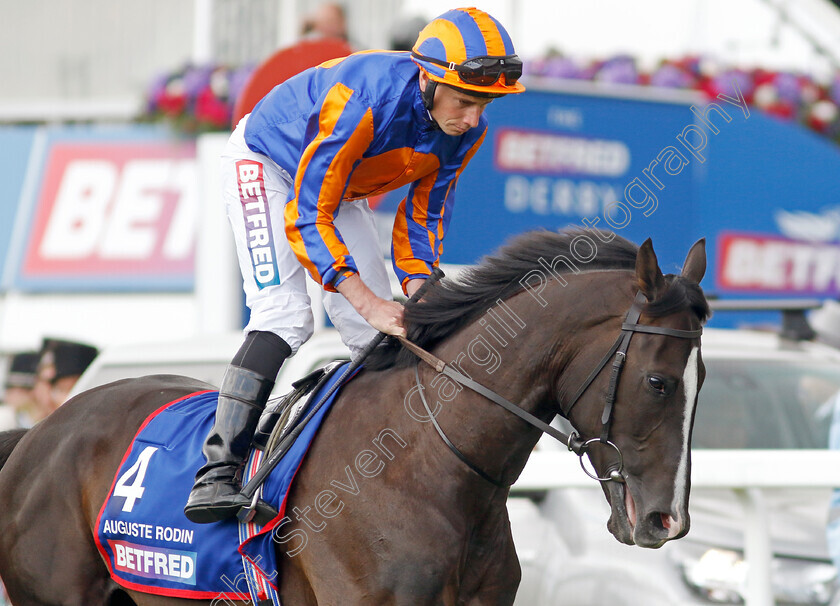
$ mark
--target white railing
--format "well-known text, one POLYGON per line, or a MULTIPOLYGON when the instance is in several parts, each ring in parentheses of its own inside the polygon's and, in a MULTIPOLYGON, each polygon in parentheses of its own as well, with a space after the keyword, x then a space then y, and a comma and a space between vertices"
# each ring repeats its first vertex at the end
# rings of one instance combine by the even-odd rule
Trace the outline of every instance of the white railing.
MULTIPOLYGON (((691 480, 693 488, 732 489, 744 508, 745 532, 744 558, 749 563, 747 570, 746 606, 766 606, 774 604, 770 573, 772 557, 768 516, 764 495, 764 489, 831 488, 840 486, 840 452, 820 450, 700 450, 692 452, 692 469, 691 480)), ((579 465, 578 457, 563 451, 536 451, 531 458, 511 492, 529 492, 563 488, 584 488, 593 486, 593 481, 584 474, 579 465)))

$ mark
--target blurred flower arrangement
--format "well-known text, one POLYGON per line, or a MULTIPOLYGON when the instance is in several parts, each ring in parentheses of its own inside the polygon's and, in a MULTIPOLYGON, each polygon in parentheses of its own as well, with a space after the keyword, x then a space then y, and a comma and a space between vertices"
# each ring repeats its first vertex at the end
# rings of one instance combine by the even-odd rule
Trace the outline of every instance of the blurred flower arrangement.
MULTIPOLYGON (((711 99, 722 93, 732 95, 732 81, 737 80, 739 88, 749 104, 779 119, 796 121, 840 144, 840 73, 829 84, 820 84, 808 75, 757 69, 750 70, 730 69, 708 58, 692 57, 664 61, 648 74, 640 70, 635 59, 627 55, 620 55, 604 60, 584 63, 555 53, 540 59, 525 61, 527 75, 551 78, 595 81, 608 85, 636 85, 701 91, 711 99)), ((188 134, 229 129, 235 101, 255 69, 252 65, 233 68, 222 66, 197 66, 187 65, 172 73, 162 74, 152 82, 147 93, 145 121, 169 121, 178 131, 188 134)))
POLYGON ((735 79, 747 103, 772 116, 785 120, 795 121, 840 144, 840 74, 835 75, 832 82, 821 85, 808 75, 759 69, 745 70, 728 68, 708 58, 692 57, 664 61, 649 73, 641 72, 632 56, 622 55, 599 61, 582 63, 558 54, 553 54, 538 60, 525 62, 526 73, 533 76, 594 81, 606 84, 651 86, 673 89, 697 90, 703 93, 711 100, 721 93, 732 96, 735 79))
POLYGON ((249 65, 233 69, 223 66, 199 66, 187 65, 172 73, 166 73, 159 76, 151 83, 146 95, 146 112, 141 118, 145 121, 165 121, 171 123, 175 129, 186 134, 193 134, 212 131, 229 130, 234 106, 237 98, 253 72, 255 66, 249 65))

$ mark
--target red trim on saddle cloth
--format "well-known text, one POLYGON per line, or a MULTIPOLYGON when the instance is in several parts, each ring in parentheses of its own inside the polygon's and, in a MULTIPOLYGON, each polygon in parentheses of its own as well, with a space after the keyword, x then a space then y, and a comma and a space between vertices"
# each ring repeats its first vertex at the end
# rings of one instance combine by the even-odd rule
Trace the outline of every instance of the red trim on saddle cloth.
MULTIPOLYGON (((285 513, 290 492, 290 490, 287 490, 282 503, 278 509, 279 513, 260 530, 252 534, 249 526, 248 538, 242 542, 238 550, 240 554, 252 566, 254 571, 259 577, 264 582, 271 586, 276 591, 280 591, 278 587, 260 565, 260 563, 256 561, 243 552, 243 548, 252 540, 262 535, 273 531, 285 517, 285 513)), ((308 453, 309 446, 306 451, 290 481, 289 486, 293 484, 297 474, 299 472, 308 453)))
MULTIPOLYGON (((96 545, 111 577, 122 587, 148 594, 170 597, 193 599, 224 599, 244 601, 250 601, 250 593, 228 592, 224 593, 166 588, 152 588, 146 585, 137 584, 115 576, 111 566, 111 562, 107 552, 101 543, 97 530, 101 524, 101 520, 108 502, 108 498, 106 498, 100 509, 93 532, 96 545)), ((116 470, 108 493, 109 497, 113 492, 120 472, 131 452, 132 446, 144 429, 162 412, 175 404, 196 396, 211 392, 216 390, 200 390, 186 395, 163 405, 148 416, 138 429, 128 446, 116 470)))

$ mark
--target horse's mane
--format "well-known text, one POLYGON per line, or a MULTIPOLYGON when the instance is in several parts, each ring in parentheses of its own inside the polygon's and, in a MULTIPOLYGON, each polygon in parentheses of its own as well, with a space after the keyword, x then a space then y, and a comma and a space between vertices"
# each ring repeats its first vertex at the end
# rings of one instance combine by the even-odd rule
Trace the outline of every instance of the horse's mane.
MULTIPOLYGON (((426 349, 433 348, 436 344, 478 318, 499 300, 505 300, 522 290, 527 275, 535 270, 546 272, 539 259, 549 264, 559 255, 563 255, 576 269, 563 263, 558 263, 555 270, 562 274, 577 271, 612 270, 634 270, 638 248, 635 244, 611 232, 601 231, 597 244, 597 255, 586 264, 578 262, 570 252, 573 240, 588 233, 580 228, 571 228, 559 232, 544 230, 530 231, 514 238, 491 255, 484 257, 478 265, 463 272, 456 281, 446 278, 431 286, 419 303, 408 302, 405 307, 404 318, 408 339, 426 349)), ((688 305, 703 322, 709 315, 709 309, 700 287, 678 276, 668 275, 666 279, 669 287, 664 296, 645 307, 644 312, 651 317, 664 316, 688 305)), ((389 338, 366 359, 365 367, 374 370, 412 365, 416 360, 415 356, 403 348, 396 339, 389 338)))

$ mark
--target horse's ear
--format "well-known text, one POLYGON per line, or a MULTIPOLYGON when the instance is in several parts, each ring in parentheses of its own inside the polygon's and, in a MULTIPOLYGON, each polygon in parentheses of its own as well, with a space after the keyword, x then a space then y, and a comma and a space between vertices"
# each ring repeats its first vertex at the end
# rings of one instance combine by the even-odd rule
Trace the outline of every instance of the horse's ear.
POLYGON ((704 237, 695 243, 688 252, 681 274, 685 278, 695 283, 699 284, 705 275, 707 264, 706 260, 705 241, 704 237))
POLYGON ((658 265, 658 261, 653 249, 650 237, 640 247, 637 254, 635 271, 638 286, 649 302, 651 302, 657 299, 664 291, 666 285, 663 275, 658 265))

